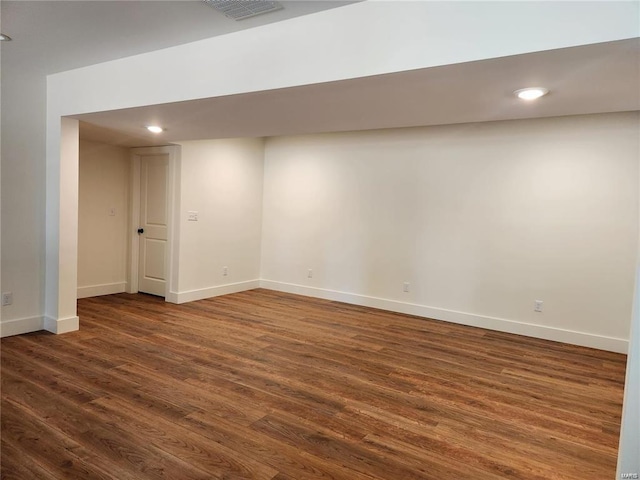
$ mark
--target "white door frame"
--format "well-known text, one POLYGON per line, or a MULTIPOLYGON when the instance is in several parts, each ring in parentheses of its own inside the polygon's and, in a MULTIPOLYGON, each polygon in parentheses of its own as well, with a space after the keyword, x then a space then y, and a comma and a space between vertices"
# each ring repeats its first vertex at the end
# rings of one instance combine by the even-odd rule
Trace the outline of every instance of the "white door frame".
POLYGON ((130 211, 130 225, 129 230, 130 244, 128 261, 129 265, 127 288, 128 293, 138 293, 139 255, 139 236, 137 232, 140 216, 140 203, 141 157, 146 155, 169 154, 168 206, 168 219, 167 223, 168 231, 165 263, 167 274, 165 292, 165 300, 174 303, 172 292, 177 292, 179 253, 178 241, 179 237, 179 220, 180 180, 179 176, 180 168, 180 157, 181 149, 179 145, 167 145, 169 146, 132 148, 131 153, 130 211))

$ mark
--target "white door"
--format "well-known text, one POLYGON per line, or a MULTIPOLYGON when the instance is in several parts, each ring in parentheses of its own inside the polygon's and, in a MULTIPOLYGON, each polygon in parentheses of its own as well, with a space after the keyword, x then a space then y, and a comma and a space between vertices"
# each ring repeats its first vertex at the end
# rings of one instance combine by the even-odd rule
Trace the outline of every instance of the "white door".
POLYGON ((166 292, 168 248, 167 240, 168 236, 168 216, 169 208, 168 201, 169 179, 169 153, 159 153, 158 154, 144 155, 140 157, 140 220, 138 229, 139 241, 138 291, 164 297, 166 292))

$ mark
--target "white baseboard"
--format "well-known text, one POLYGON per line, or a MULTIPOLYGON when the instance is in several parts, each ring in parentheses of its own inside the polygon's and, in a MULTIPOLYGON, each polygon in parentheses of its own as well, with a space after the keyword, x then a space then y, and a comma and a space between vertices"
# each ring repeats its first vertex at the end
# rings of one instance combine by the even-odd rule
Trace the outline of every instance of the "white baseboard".
POLYGON ((263 288, 289 293, 297 294, 396 312, 498 331, 560 342, 626 354, 628 350, 628 340, 579 332, 505 319, 449 310, 421 305, 374 297, 268 280, 261 280, 259 285, 263 288))
POLYGON ((103 284, 80 287, 77 288, 77 298, 85 298, 112 294, 123 293, 126 291, 126 282, 119 282, 117 283, 103 284))
POLYGON ((254 289, 260 287, 260 280, 253 280, 242 282, 229 284, 201 289, 179 292, 171 292, 167 295, 166 300, 167 302, 179 304, 213 297, 223 295, 254 289))
MULTIPOLYGON (((386 299, 268 280, 252 280, 249 281, 183 292, 171 292, 165 300, 177 304, 259 288, 262 288, 353 304, 460 324, 543 339, 561 342, 620 353, 628 353, 628 340, 585 333, 505 319, 449 310, 386 299)), ((38 331, 43 329, 58 334, 79 330, 79 318, 76 316, 62 319, 34 317, 2 321, 0 325, 0 337, 16 335, 38 331)))
POLYGON ((38 317, 33 317, 9 320, 2 321, 0 324, 0 337, 5 337, 23 334, 43 330, 44 322, 43 317, 37 316, 38 317))
POLYGON ((79 330, 79 317, 77 316, 69 317, 65 318, 57 319, 45 316, 44 319, 44 329, 52 333, 57 334, 61 334, 79 330))

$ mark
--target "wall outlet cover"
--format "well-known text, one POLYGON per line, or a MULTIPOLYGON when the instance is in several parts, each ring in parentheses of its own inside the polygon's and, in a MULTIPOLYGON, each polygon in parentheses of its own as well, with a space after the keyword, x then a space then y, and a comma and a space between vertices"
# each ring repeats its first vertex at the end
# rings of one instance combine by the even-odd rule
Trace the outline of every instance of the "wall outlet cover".
POLYGON ((6 292, 2 293, 2 306, 7 306, 12 304, 13 302, 13 293, 11 292, 6 292))

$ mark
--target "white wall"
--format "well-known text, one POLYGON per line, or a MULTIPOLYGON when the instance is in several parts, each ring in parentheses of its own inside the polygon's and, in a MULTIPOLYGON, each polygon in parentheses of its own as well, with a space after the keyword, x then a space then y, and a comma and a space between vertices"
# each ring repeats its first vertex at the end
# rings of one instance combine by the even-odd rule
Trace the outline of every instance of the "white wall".
POLYGON ((44 237, 45 181, 45 114, 46 92, 44 78, 35 78, 16 72, 10 75, 2 71, 2 106, 0 110, 2 126, 1 165, 2 173, 1 200, 2 236, 1 277, 2 292, 13 292, 13 305, 2 307, 2 335, 21 333, 42 328, 43 305, 45 241, 44 237))
POLYGON ((78 254, 78 298, 122 292, 126 291, 130 170, 131 166, 129 149, 84 140, 80 142, 79 181, 78 254))
POLYGON ((617 114, 366 132, 271 138, 266 141, 262 263, 262 276, 266 287, 316 295, 475 325, 626 352, 638 237, 638 113, 617 114), (544 300, 544 313, 532 312, 535 299, 544 300), (410 282, 410 293, 403 293, 403 282, 410 282), (307 278, 307 269, 313 269, 313 278, 307 278))
POLYGON ((170 299, 179 303, 257 287, 260 276, 260 246, 262 207, 263 161, 263 139, 225 139, 181 142, 180 203, 178 292, 171 292, 170 299), (189 212, 197 212, 198 221, 189 221, 189 212), (228 275, 223 275, 223 267, 227 267, 228 275))

